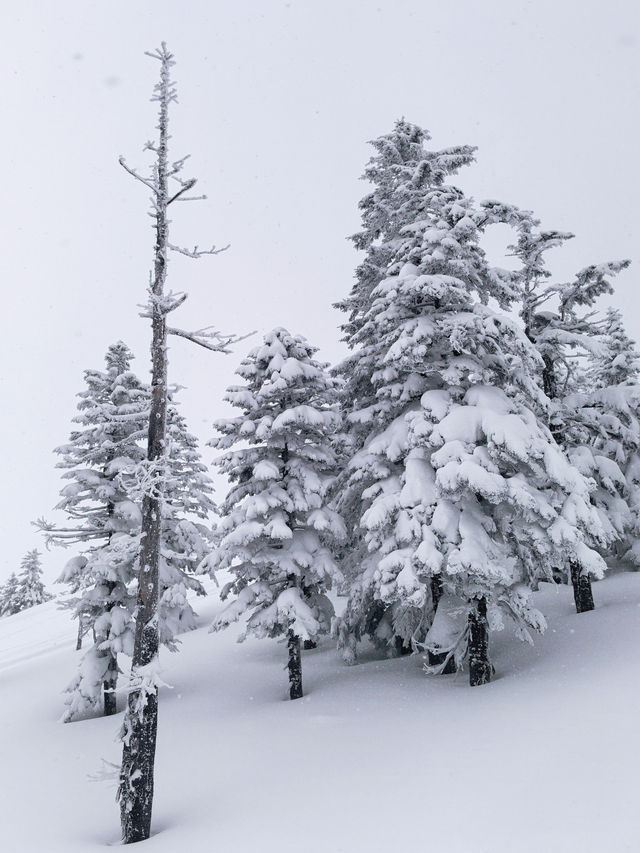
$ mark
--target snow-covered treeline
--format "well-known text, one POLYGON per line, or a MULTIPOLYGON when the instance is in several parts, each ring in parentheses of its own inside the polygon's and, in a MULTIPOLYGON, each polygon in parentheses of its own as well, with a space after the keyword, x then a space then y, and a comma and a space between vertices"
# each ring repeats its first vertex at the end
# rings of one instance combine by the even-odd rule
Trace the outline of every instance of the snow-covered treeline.
MULTIPOLYGON (((195 625, 187 591, 203 594, 196 572, 231 574, 221 593, 227 604, 211 628, 218 630, 241 618, 248 634, 286 640, 291 697, 302 696, 302 647, 313 647, 321 635, 332 633, 346 662, 356 662, 359 644, 367 639, 388 656, 423 653, 428 673, 446 673, 468 667, 471 685, 490 681, 489 634, 510 622, 524 640, 545 628, 544 616, 530 604, 541 579, 571 584, 578 612, 594 608, 592 582, 612 567, 634 568, 640 560, 640 426, 639 357, 618 312, 598 306, 627 260, 585 266, 569 281, 553 281, 546 255, 573 235, 544 229, 532 213, 496 200, 476 202, 453 181, 474 159, 474 149, 465 145, 434 151, 426 131, 401 119, 389 133, 373 141, 374 153, 364 174, 372 189, 361 202, 362 230, 351 238, 361 255, 352 289, 337 306, 345 316, 341 329, 351 354, 333 368, 314 359, 315 349, 302 336, 277 327, 252 349, 236 371, 245 384, 229 387, 227 399, 240 414, 214 424, 219 435, 209 443, 223 453, 214 461, 231 485, 216 511, 205 464, 170 394, 167 418, 158 619, 160 641, 175 651, 178 633, 195 625), (495 223, 512 228, 516 271, 492 266, 483 249, 483 237, 495 223), (344 598, 336 616, 330 594, 344 598)), ((64 602, 78 621, 78 648, 88 633, 92 640, 68 689, 66 720, 98 708, 114 714, 119 654, 132 655, 141 528, 141 501, 154 474, 145 458, 151 391, 131 370, 131 351, 120 341, 107 351, 105 370, 87 370, 70 441, 57 449, 66 482, 58 508, 68 514, 68 527, 39 522, 50 543, 77 547, 60 576, 70 591, 64 602)), ((42 599, 43 592, 25 592, 34 570, 10 578, 1 592, 3 615, 42 599)))
MULTIPOLYGON (((364 173, 371 189, 361 202, 362 228, 352 239, 360 255, 354 284, 337 307, 343 314, 341 332, 350 354, 333 368, 316 359, 317 349, 300 334, 278 326, 253 346, 236 371, 242 382, 226 390, 235 415, 215 423, 216 465, 230 486, 216 507, 206 466, 177 406, 176 389, 168 384, 167 335, 176 335, 218 353, 243 340, 205 328, 193 333, 167 326, 167 316, 183 303, 187 294, 165 291, 169 250, 195 257, 216 252, 181 249, 169 241, 168 205, 187 200, 196 180, 179 177, 186 158, 169 161, 168 111, 177 94, 169 73, 174 61, 165 45, 151 56, 160 61, 158 142, 145 145, 155 158, 150 179, 120 164, 150 191, 155 234, 154 271, 143 316, 152 321, 152 381, 147 385, 131 370, 132 354, 121 340, 108 348, 104 370, 88 369, 68 441, 56 449, 64 482, 58 506, 67 524, 37 523, 49 544, 74 549, 59 575, 67 590, 62 602, 77 621, 78 666, 66 690, 66 722, 94 713, 115 714, 121 656, 132 657, 119 792, 124 841, 142 840, 150 834, 158 695, 158 646, 177 651, 179 634, 197 625, 190 594, 204 595, 201 575, 223 576, 222 607, 211 627, 214 632, 242 619, 245 635, 280 639, 285 643, 290 699, 303 697, 303 654, 331 634, 346 663, 354 664, 364 642, 388 657, 417 654, 431 676, 466 670, 471 687, 492 681, 491 634, 511 623, 517 636, 531 643, 546 624, 531 595, 543 580, 566 585, 579 614, 595 607, 592 583, 611 569, 635 569, 640 563, 640 360, 619 313, 600 305, 628 260, 586 265, 567 282, 553 279, 546 255, 573 235, 544 229, 533 213, 499 200, 476 202, 456 184, 458 174, 474 161, 475 149, 466 145, 432 151, 428 132, 402 119, 373 143, 374 153, 364 173), (495 224, 511 228, 517 269, 506 270, 491 264, 483 247, 486 234, 495 224)), ((0 613, 7 616, 46 600, 37 551, 30 551, 0 591, 0 613)))

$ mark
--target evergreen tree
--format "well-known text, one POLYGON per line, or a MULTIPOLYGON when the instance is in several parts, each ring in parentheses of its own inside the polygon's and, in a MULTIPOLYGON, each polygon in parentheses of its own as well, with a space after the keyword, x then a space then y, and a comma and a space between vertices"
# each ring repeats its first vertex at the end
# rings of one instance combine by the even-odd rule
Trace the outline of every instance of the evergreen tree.
POLYGON ((21 571, 17 578, 17 584, 15 592, 12 597, 13 612, 19 612, 50 600, 53 596, 47 592, 42 581, 42 570, 40 560, 40 555, 37 549, 33 549, 26 554, 21 563, 21 571))
POLYGON ((597 521, 589 501, 589 483, 568 464, 544 424, 546 400, 538 382, 541 356, 507 313, 487 307, 490 297, 507 309, 517 294, 517 276, 489 266, 479 243, 483 232, 490 223, 518 220, 516 209, 493 202, 478 206, 456 187, 444 183, 423 187, 414 222, 407 222, 393 242, 393 258, 369 298, 369 306, 348 338, 354 353, 346 362, 352 376, 369 373, 369 391, 347 380, 346 398, 354 455, 340 484, 339 506, 343 509, 348 529, 359 529, 360 540, 353 556, 357 571, 339 638, 349 660, 354 658, 356 641, 366 632, 380 642, 411 649, 425 645, 460 664, 468 652, 471 684, 486 683, 492 673, 487 654, 488 627, 500 628, 505 614, 514 620, 522 636, 543 626, 543 619, 530 605, 528 591, 541 575, 550 576, 553 562, 568 553, 578 555, 597 572, 602 559, 584 543, 584 530, 597 521), (463 615, 461 628, 446 643, 436 642, 430 628, 443 595, 449 610, 463 615))
MULTIPOLYGON (((527 336, 535 345, 543 359, 542 377, 545 393, 550 400, 549 425, 555 439, 582 474, 594 482, 591 499, 599 517, 599 524, 585 536, 590 545, 606 553, 621 535, 626 524, 624 504, 624 477, 617 463, 596 452, 599 429, 605 422, 596 414, 601 405, 590 406, 589 393, 578 396, 586 387, 584 369, 579 365, 587 359, 605 355, 606 344, 603 340, 603 328, 594 316, 593 308, 600 295, 613 293, 612 278, 629 265, 629 261, 613 262, 585 267, 569 282, 551 283, 545 255, 548 250, 561 245, 574 235, 560 232, 540 230, 538 221, 525 211, 520 218, 518 243, 512 248, 523 264, 520 273, 522 306, 521 311, 527 336)), ((573 588, 577 612, 592 610, 594 606, 590 576, 600 577, 601 573, 592 571, 579 560, 570 558, 566 566, 573 588)))
MULTIPOLYGON (((62 529, 47 527, 49 540, 57 544, 79 544, 88 546, 83 554, 68 560, 60 580, 71 588, 70 605, 83 629, 93 631, 94 642, 81 661, 78 671, 67 689, 66 721, 97 708, 102 696, 104 714, 114 714, 119 654, 132 655, 135 626, 135 578, 139 561, 141 526, 140 500, 145 483, 143 440, 149 419, 149 389, 131 371, 132 354, 122 342, 108 347, 105 371, 86 371, 87 389, 80 394, 79 414, 74 420, 83 427, 71 434, 70 442, 56 451, 64 458, 60 465, 70 470, 64 475, 70 481, 57 508, 65 511, 75 526, 62 529)), ((211 532, 204 523, 211 508, 211 485, 198 455, 197 440, 188 433, 185 422, 172 403, 168 414, 166 504, 162 519, 163 541, 160 564, 159 640, 173 651, 177 648, 176 635, 195 626, 195 615, 186 595, 190 589, 203 595, 203 587, 193 573, 209 547, 211 532)))
POLYGON ((600 348, 590 354, 588 368, 582 372, 581 391, 567 397, 565 408, 570 429, 570 456, 576 465, 582 464, 599 485, 594 497, 606 513, 616 533, 616 542, 606 555, 620 561, 629 561, 636 566, 640 563, 640 549, 637 544, 640 537, 640 389, 638 382, 640 359, 633 342, 625 331, 620 312, 609 308, 604 320, 598 323, 600 348))
POLYGON ((7 616, 12 615, 18 611, 16 595, 18 586, 18 579, 15 572, 12 572, 7 581, 0 591, 0 616, 7 616))
POLYGON ((333 608, 326 594, 332 582, 342 579, 334 555, 335 543, 345 536, 342 518, 327 505, 326 491, 338 465, 332 438, 339 426, 337 407, 337 383, 326 374, 325 366, 314 359, 315 349, 304 338, 279 327, 265 336, 263 345, 253 349, 237 370, 246 385, 228 388, 226 399, 242 412, 239 416, 215 423, 220 436, 211 442, 214 447, 227 450, 216 463, 232 484, 222 508, 218 545, 208 561, 209 571, 228 570, 234 577, 222 590, 223 601, 232 593, 236 596, 217 617, 212 627, 217 630, 247 615, 245 635, 286 638, 288 646, 288 668, 291 700, 302 696, 301 641, 314 641, 329 630, 333 608))
MULTIPOLYGON (((362 333, 374 290, 385 276, 387 268, 406 236, 406 229, 421 218, 426 194, 442 187, 447 177, 453 175, 463 166, 473 162, 475 148, 464 145, 433 152, 426 147, 431 136, 425 130, 402 119, 396 122, 392 131, 370 142, 375 151, 362 177, 374 186, 359 204, 362 215, 362 230, 351 238, 356 248, 366 253, 356 272, 356 279, 348 297, 335 305, 349 316, 342 327, 344 340, 353 352, 336 370, 344 381, 342 403, 345 416, 346 440, 353 454, 362 448, 370 432, 370 421, 382 418, 372 377, 380 362, 382 351, 379 341, 364 339, 362 333)), ((341 625, 350 624, 355 632, 343 633, 341 643, 349 660, 354 658, 353 638, 363 630, 380 644, 406 651, 401 639, 393 634, 386 608, 366 595, 355 604, 354 587, 347 609, 347 618, 341 625), (352 639, 345 645, 348 634, 352 639)), ((359 523, 364 507, 357 491, 345 489, 342 481, 338 490, 341 494, 340 508, 348 522, 348 540, 344 548, 343 568, 348 578, 354 580, 361 571, 368 550, 359 523)))
POLYGON ((621 313, 618 309, 609 308, 603 321, 600 325, 600 336, 603 346, 601 350, 590 354, 590 364, 586 375, 588 383, 597 389, 603 389, 616 386, 632 386, 638 384, 640 373, 640 354, 637 350, 635 342, 629 337, 625 329, 621 313))
POLYGON ((131 586, 139 545, 140 510, 122 482, 121 472, 134 469, 144 457, 141 441, 148 416, 148 391, 131 370, 132 353, 124 343, 118 342, 108 348, 105 358, 106 370, 85 370, 86 389, 79 394, 78 413, 73 420, 79 426, 71 434, 68 444, 55 448, 61 459, 57 466, 67 469, 63 477, 70 482, 61 492, 62 499, 56 508, 68 515, 69 527, 44 526, 50 543, 64 545, 78 544, 85 552, 68 561, 59 580, 69 586, 71 594, 68 604, 85 631, 92 630, 94 642, 81 661, 76 675, 67 689, 66 721, 97 707, 102 698, 105 715, 116 712, 115 691, 118 673, 118 653, 132 654, 135 597, 131 586))
MULTIPOLYGON (((375 153, 371 158, 362 177, 373 185, 373 189, 359 204, 362 216, 362 229, 351 238, 357 250, 365 251, 365 258, 356 270, 356 280, 348 297, 335 306, 349 315, 342 328, 346 341, 351 347, 353 335, 362 327, 369 306, 372 292, 384 276, 402 238, 403 229, 417 221, 423 206, 425 192, 443 185, 446 178, 455 174, 463 166, 473 163, 475 148, 471 146, 456 146, 433 152, 425 147, 431 136, 425 130, 400 118, 390 133, 370 141, 375 153)), ((355 389, 366 377, 364 370, 349 379, 355 389)), ((356 368, 364 368, 361 357, 352 364, 356 368)))
POLYGON ((209 518, 215 507, 211 497, 213 489, 206 467, 201 460, 197 438, 188 432, 185 418, 177 411, 174 400, 177 392, 175 388, 169 395, 170 401, 167 412, 167 470, 163 499, 162 538, 159 566, 159 642, 172 650, 176 650, 176 636, 196 627, 196 615, 187 598, 189 590, 204 596, 204 590, 200 582, 194 575, 201 562, 210 551, 213 541, 209 518))

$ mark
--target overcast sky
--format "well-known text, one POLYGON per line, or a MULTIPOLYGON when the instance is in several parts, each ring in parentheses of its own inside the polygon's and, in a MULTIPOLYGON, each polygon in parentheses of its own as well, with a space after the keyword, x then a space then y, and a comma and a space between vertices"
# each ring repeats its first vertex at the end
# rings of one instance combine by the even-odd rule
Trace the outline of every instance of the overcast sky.
MULTIPOLYGON (((431 130, 434 147, 463 143, 478 145, 478 163, 460 176, 459 184, 478 198, 496 197, 535 210, 546 226, 575 232, 577 238, 557 253, 555 268, 564 276, 589 263, 630 256, 635 265, 621 276, 613 304, 623 308, 631 334, 640 339, 637 287, 640 274, 638 131, 640 32, 637 0, 457 0, 289 0, 194 0, 190 2, 99 0, 24 0, 4 6, 0 99, 3 160, 0 272, 3 288, 0 387, 2 465, 0 581, 16 568, 25 551, 41 544, 29 521, 51 512, 61 485, 52 449, 67 439, 84 368, 101 367, 107 344, 123 338, 136 353, 135 369, 147 377, 149 329, 136 308, 144 299, 153 242, 145 191, 116 164, 119 153, 139 167, 147 166, 141 145, 154 134, 154 107, 148 102, 158 65, 143 54, 165 40, 176 56, 180 102, 171 115, 175 157, 191 151, 190 169, 209 201, 174 207, 173 242, 232 244, 224 255, 199 261, 171 260, 170 287, 190 292, 189 302, 174 317, 183 328, 210 324, 238 333, 284 325, 307 336, 331 362, 340 356, 339 315, 330 305, 349 291, 358 256, 345 238, 359 228, 357 202, 367 189, 358 179, 370 154, 366 141, 387 131, 400 115, 431 130)), ((204 440, 211 436, 210 423, 225 410, 220 398, 249 342, 225 358, 174 338, 170 353, 170 379, 188 387, 181 395, 191 428, 204 440)), ((47 579, 51 581, 72 551, 46 554, 47 579)))

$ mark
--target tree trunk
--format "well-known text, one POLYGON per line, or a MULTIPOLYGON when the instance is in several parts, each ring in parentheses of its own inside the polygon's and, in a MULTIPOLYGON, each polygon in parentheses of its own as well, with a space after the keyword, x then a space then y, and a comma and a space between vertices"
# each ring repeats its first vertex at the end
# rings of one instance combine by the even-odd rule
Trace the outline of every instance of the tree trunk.
MULTIPOLYGON (((456 674, 457 668, 453 654, 448 657, 449 652, 439 652, 427 651, 427 658, 430 666, 435 667, 441 666, 445 664, 440 674, 456 674)), ((434 609, 434 616, 443 592, 441 575, 436 575, 431 580, 431 590, 434 609)))
POLYGON ((82 646, 83 637, 84 633, 83 628, 82 618, 78 616, 78 630, 77 637, 76 650, 81 650, 82 646))
POLYGON ((475 603, 469 615, 469 666, 470 686, 478 686, 491 682, 492 668, 488 654, 488 641, 489 637, 487 617, 487 607, 485 598, 480 598, 475 603))
POLYGON ((571 580, 573 588, 575 605, 577 614, 594 610, 595 607, 593 598, 591 581, 589 576, 581 570, 580 565, 574 561, 570 562, 571 580))
POLYGON ((290 699, 303 698, 302 681, 301 648, 300 638, 290 629, 287 634, 288 652, 288 672, 290 688, 290 699))
POLYGON ((109 716, 117 713, 116 702, 116 689, 118 673, 117 657, 109 652, 109 662, 107 672, 103 684, 104 715, 109 716))
POLYGON ((157 85, 155 98, 159 103, 159 137, 155 178, 154 212, 156 236, 154 270, 151 298, 149 304, 152 323, 152 377, 147 459, 153 488, 149 486, 143 498, 141 544, 134 649, 132 664, 132 689, 129 695, 127 712, 123 726, 123 755, 120 775, 119 796, 123 842, 127 844, 146 839, 150 836, 154 785, 154 771, 157 731, 158 697, 153 671, 158 656, 159 642, 157 617, 162 514, 163 464, 165 449, 167 382, 166 315, 162 304, 166 274, 168 239, 168 106, 174 96, 170 77, 171 57, 164 44, 158 56, 161 61, 160 81, 157 85))
POLYGON ((401 636, 395 635, 394 638, 394 646, 395 652, 397 656, 404 656, 412 654, 413 650, 410 644, 408 646, 405 642, 401 636))

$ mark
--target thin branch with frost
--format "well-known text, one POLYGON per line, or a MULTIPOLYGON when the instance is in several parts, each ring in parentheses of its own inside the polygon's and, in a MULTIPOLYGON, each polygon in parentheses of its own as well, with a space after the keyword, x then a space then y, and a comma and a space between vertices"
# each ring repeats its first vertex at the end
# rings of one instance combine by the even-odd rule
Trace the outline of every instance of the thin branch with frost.
POLYGON ((115 480, 132 500, 136 502, 142 502, 145 497, 162 501, 167 477, 166 460, 164 456, 153 460, 146 459, 131 467, 125 468, 117 474, 115 480))
POLYGON ((167 327, 167 334, 178 336, 190 341, 213 352, 230 353, 230 347, 252 336, 255 331, 242 336, 230 335, 223 334, 211 326, 190 332, 177 328, 167 327))
POLYGON ((167 247, 171 250, 180 254, 182 254, 193 259, 198 259, 205 255, 217 255, 227 250, 230 244, 219 249, 214 246, 206 250, 200 250, 197 244, 193 249, 187 249, 168 242, 167 247))
POLYGON ((157 194, 157 187, 148 179, 146 179, 142 176, 135 170, 128 166, 123 155, 118 158, 118 161, 123 168, 124 168, 126 172, 149 188, 156 196, 157 194))
MULTIPOLYGON (((181 189, 170 198, 167 202, 167 206, 168 206, 175 201, 180 199, 182 195, 190 190, 196 185, 197 181, 195 178, 193 178, 183 182, 179 181, 182 185, 181 189)), ((202 197, 206 199, 206 196, 202 197)))
POLYGON ((139 316, 148 319, 152 319, 156 311, 163 315, 167 315, 182 305, 188 297, 188 294, 184 292, 175 292, 171 291, 167 294, 160 297, 156 296, 151 290, 149 293, 149 299, 146 305, 138 305, 143 309, 139 316))
POLYGON ((105 534, 101 531, 92 531, 82 527, 72 528, 66 528, 59 527, 41 517, 30 523, 38 530, 45 535, 45 546, 48 550, 52 544, 67 548, 69 544, 101 539, 105 534))

